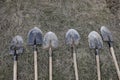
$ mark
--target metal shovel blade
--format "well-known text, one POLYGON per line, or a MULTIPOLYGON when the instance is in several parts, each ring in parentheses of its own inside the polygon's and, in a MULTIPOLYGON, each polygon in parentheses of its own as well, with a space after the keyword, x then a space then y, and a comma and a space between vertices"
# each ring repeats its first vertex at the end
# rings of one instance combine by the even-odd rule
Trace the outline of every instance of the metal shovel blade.
POLYGON ((35 27, 29 31, 28 36, 28 45, 32 46, 37 45, 41 45, 43 42, 42 32, 39 28, 35 27))
POLYGON ((74 29, 69 29, 66 34, 65 39, 65 41, 67 45, 72 45, 73 44, 78 45, 79 44, 80 36, 78 32, 74 29))
POLYGON ((95 31, 94 31, 90 32, 90 34, 88 36, 89 47, 93 49, 101 49, 103 46, 103 42, 101 36, 95 31))
POLYGON ((10 47, 10 54, 14 54, 16 50, 16 54, 23 53, 23 49, 24 51, 23 46, 23 38, 20 36, 18 35, 14 37, 11 42, 10 47))
POLYGON ((113 39, 112 34, 108 28, 104 26, 102 26, 100 32, 101 30, 101 34, 104 41, 111 41, 112 43, 113 39))
POLYGON ((56 33, 54 33, 50 31, 51 32, 47 32, 44 37, 43 42, 43 48, 45 49, 50 47, 57 48, 58 46, 58 39, 56 35, 54 34, 56 33))

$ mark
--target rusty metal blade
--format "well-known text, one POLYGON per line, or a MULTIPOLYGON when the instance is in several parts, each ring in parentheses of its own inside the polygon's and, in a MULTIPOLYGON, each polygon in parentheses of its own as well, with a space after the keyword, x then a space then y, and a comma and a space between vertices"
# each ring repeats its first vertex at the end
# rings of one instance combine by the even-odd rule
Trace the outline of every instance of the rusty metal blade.
POLYGON ((112 43, 113 39, 112 34, 108 28, 104 26, 102 26, 100 32, 101 30, 101 34, 104 41, 111 41, 112 43))
POLYGON ((51 32, 47 32, 44 37, 43 42, 43 48, 45 49, 50 47, 57 48, 58 46, 58 39, 56 35, 54 34, 56 33, 54 33, 50 31, 51 32))
POLYGON ((34 46, 35 45, 42 45, 43 41, 42 32, 39 28, 35 27, 29 31, 28 36, 28 45, 34 46))
POLYGON ((95 31, 94 31, 90 32, 90 34, 88 36, 89 47, 95 49, 101 49, 103 46, 103 42, 101 36, 95 31))
POLYGON ((74 29, 69 29, 66 34, 65 39, 66 44, 69 45, 73 45, 71 44, 78 45, 79 44, 80 36, 78 32, 74 29))
POLYGON ((16 50, 17 55, 18 54, 21 53, 23 53, 23 49, 24 51, 23 46, 23 38, 20 36, 18 35, 14 37, 11 42, 10 47, 10 54, 14 54, 16 50))

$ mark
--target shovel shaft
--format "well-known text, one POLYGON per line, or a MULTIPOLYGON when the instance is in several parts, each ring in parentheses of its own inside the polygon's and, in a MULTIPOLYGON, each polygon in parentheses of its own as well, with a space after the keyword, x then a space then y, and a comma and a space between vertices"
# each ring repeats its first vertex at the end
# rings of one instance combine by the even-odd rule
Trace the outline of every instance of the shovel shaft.
POLYGON ((113 59, 117 72, 119 80, 120 80, 120 72, 119 68, 116 57, 114 51, 113 47, 110 47, 110 51, 112 55, 113 59))
POLYGON ((76 80, 79 80, 78 75, 78 71, 76 58, 76 53, 74 51, 73 55, 74 63, 75 74, 76 80))
POLYGON ((38 80, 38 76, 37 65, 37 51, 35 49, 34 54, 34 69, 35 73, 34 75, 35 77, 34 76, 35 80, 38 80))
POLYGON ((78 74, 77 61, 76 57, 75 48, 74 43, 71 48, 72 48, 73 57, 74 65, 75 76, 76 80, 79 80, 78 74))
POLYGON ((49 48, 49 80, 52 80, 52 50, 53 49, 49 48))
POLYGON ((98 80, 101 80, 100 67, 99 59, 99 55, 97 53, 96 58, 97 68, 98 80))
POLYGON ((13 80, 17 80, 17 60, 14 61, 13 72, 13 80))

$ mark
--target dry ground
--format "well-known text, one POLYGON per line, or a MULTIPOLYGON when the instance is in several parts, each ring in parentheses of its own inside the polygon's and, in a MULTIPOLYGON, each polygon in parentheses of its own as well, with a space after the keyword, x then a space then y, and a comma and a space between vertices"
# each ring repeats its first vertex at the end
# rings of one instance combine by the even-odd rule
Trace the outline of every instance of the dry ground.
MULTIPOLYGON (((12 80, 13 76, 13 56, 9 54, 9 45, 11 40, 14 36, 19 34, 19 35, 23 36, 24 40, 25 51, 23 54, 19 55, 18 66, 18 80, 34 80, 33 52, 31 51, 33 51, 32 47, 27 46, 27 34, 29 30, 35 26, 39 27, 43 32, 44 35, 47 31, 51 31, 55 32, 58 37, 59 41, 59 48, 53 51, 53 80, 75 80, 72 55, 70 52, 70 48, 69 47, 65 45, 65 41, 64 37, 67 30, 71 28, 73 28, 77 30, 81 36, 80 44, 79 45, 76 50, 77 52, 77 60, 78 64, 79 76, 80 80, 97 80, 96 64, 95 59, 94 51, 90 51, 88 44, 88 39, 87 37, 90 32, 94 30, 99 32, 100 27, 104 25, 108 27, 112 32, 114 37, 114 46, 119 66, 120 66, 120 12, 120 1, 118 0, 0 0, 0 52, 0 80, 12 80)), ((112 58, 108 51, 108 47, 106 43, 104 43, 104 47, 100 52, 100 64, 101 70, 102 80, 118 80, 114 64, 112 60, 112 58)), ((48 77, 48 51, 43 50, 40 46, 39 48, 38 59, 38 64, 39 80, 49 80, 48 77)))

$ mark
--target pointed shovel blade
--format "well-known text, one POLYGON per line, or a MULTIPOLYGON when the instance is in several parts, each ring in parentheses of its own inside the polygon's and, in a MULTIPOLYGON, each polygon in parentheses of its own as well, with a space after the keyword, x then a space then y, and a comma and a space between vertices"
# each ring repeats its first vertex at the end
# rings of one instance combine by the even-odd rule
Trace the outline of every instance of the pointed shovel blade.
POLYGON ((58 46, 58 39, 56 35, 54 34, 56 33, 54 33, 50 31, 51 32, 47 32, 44 37, 43 42, 43 48, 45 49, 50 47, 57 48, 58 46))
POLYGON ((79 44, 80 36, 78 32, 74 29, 69 29, 66 34, 65 39, 66 44, 69 45, 73 45, 71 44, 78 45, 79 44))
POLYGON ((90 32, 90 34, 88 36, 89 47, 93 49, 101 49, 103 46, 103 42, 101 36, 95 31, 94 31, 90 32))
POLYGON ((29 31, 28 36, 28 45, 32 46, 37 45, 41 45, 43 42, 42 32, 39 28, 35 27, 29 31))
POLYGON ((101 34, 104 41, 108 41, 113 42, 113 39, 112 34, 108 28, 104 26, 102 26, 100 32, 101 30, 101 34))
POLYGON ((10 47, 10 54, 14 54, 16 50, 17 55, 18 54, 21 53, 23 53, 23 49, 24 51, 23 46, 23 38, 20 36, 18 35, 14 37, 11 42, 10 47))

